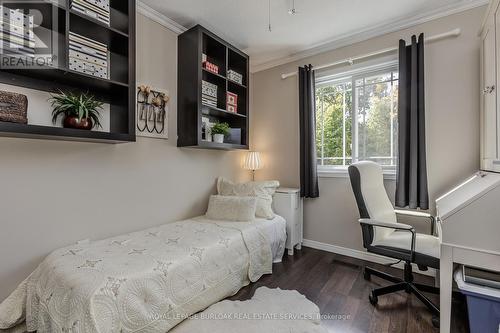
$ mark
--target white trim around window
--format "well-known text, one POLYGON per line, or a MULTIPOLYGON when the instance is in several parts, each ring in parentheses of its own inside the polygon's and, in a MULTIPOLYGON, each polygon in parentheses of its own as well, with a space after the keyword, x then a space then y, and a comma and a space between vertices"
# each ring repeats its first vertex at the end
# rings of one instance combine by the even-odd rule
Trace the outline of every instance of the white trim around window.
MULTIPOLYGON (((328 167, 324 167, 318 166, 318 170, 317 168, 319 178, 349 178, 347 167, 334 167, 336 168, 328 167)), ((383 172, 384 180, 388 180, 395 181, 396 179, 396 172, 393 167, 390 169, 384 169, 383 172)))
MULTIPOLYGON (((359 89, 364 89, 365 86, 373 84, 365 81, 367 77, 379 75, 389 72, 391 76, 390 80, 384 81, 376 81, 375 84, 390 82, 392 87, 393 82, 398 82, 398 77, 397 75, 398 63, 396 59, 391 61, 382 61, 379 63, 373 63, 369 66, 360 67, 352 70, 328 75, 319 76, 316 80, 317 88, 333 85, 348 85, 349 87, 339 90, 344 99, 343 106, 342 145, 342 156, 333 156, 325 155, 325 135, 323 127, 321 129, 321 152, 318 153, 321 163, 318 162, 318 174, 320 178, 348 178, 347 166, 353 161, 364 160, 371 160, 371 158, 365 158, 360 155, 358 144, 358 130, 357 128, 359 107, 358 102, 359 89), (348 151, 348 142, 346 139, 346 101, 345 92, 347 88, 352 89, 352 102, 349 110, 352 118, 352 136, 350 148, 353 151, 348 151), (325 160, 334 159, 343 160, 343 165, 323 165, 325 160)), ((396 145, 394 134, 394 122, 395 113, 391 109, 391 117, 390 157, 393 161, 397 158, 395 157, 396 145)), ((383 166, 384 179, 389 180, 396 180, 396 167, 394 162, 391 166, 383 166)), ((382 159, 387 158, 387 156, 380 156, 376 159, 382 159)), ((319 123, 322 127, 324 123, 322 119, 319 123)), ((391 102, 391 108, 393 107, 393 102, 391 102)))

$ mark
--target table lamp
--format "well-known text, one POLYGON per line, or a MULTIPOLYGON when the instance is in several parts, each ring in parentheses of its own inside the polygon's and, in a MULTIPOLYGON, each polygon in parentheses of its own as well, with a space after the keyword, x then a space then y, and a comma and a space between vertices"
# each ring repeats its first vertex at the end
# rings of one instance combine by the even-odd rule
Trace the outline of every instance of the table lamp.
POLYGON ((245 158, 244 165, 244 169, 253 171, 252 172, 252 181, 255 181, 255 171, 258 170, 262 169, 263 166, 262 163, 259 152, 249 151, 251 152, 248 152, 245 158))

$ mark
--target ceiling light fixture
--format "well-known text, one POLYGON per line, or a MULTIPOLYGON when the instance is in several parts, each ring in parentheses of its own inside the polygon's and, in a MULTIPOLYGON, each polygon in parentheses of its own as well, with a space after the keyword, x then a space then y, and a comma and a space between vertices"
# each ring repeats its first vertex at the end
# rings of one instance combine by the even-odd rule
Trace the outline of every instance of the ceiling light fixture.
POLYGON ((293 15, 299 14, 298 13, 297 9, 296 11, 295 0, 292 0, 292 7, 288 12, 288 14, 293 15))
POLYGON ((268 31, 271 32, 272 32, 271 14, 271 0, 268 0, 268 31))

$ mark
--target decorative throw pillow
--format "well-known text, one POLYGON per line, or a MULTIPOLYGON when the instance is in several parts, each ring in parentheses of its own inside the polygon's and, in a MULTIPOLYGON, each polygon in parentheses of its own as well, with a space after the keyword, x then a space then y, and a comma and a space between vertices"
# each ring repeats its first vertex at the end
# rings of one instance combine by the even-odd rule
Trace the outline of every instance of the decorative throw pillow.
POLYGON ((225 196, 235 196, 244 197, 249 196, 257 198, 256 216, 259 217, 269 219, 273 219, 275 215, 272 209, 272 202, 274 193, 280 185, 278 181, 265 181, 241 183, 234 183, 222 177, 219 177, 217 185, 218 194, 225 196))
POLYGON ((210 198, 206 217, 213 220, 231 221, 238 222, 250 222, 255 220, 257 202, 257 198, 253 197, 242 197, 228 196, 212 195, 210 198))

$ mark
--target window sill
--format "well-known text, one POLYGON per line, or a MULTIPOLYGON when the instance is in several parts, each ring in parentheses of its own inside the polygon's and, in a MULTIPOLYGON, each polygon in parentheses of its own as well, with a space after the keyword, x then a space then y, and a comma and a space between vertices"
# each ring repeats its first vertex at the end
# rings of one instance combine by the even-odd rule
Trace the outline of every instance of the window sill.
MULTIPOLYGON (((318 177, 321 178, 349 178, 348 172, 347 169, 343 169, 339 168, 337 169, 323 170, 318 170, 318 177)), ((384 171, 383 176, 384 176, 384 180, 396 180, 396 173, 392 171, 384 171)))

